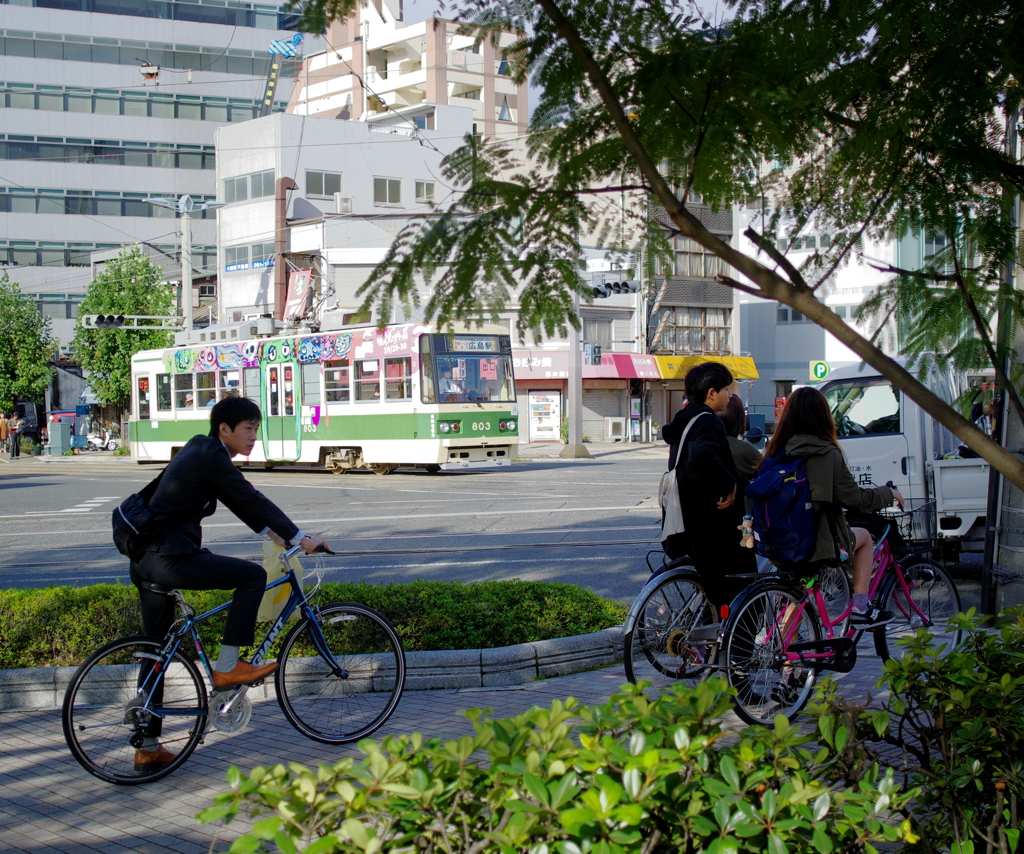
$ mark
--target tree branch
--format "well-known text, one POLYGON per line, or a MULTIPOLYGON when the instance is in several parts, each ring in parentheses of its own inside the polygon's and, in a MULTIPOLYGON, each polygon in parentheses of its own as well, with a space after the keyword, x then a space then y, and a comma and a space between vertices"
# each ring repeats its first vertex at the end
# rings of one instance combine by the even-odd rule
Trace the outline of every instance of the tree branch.
POLYGON ((755 231, 751 226, 744 231, 744 235, 754 243, 788 273, 794 286, 801 290, 810 291, 808 285, 794 265, 782 254, 770 240, 755 231))

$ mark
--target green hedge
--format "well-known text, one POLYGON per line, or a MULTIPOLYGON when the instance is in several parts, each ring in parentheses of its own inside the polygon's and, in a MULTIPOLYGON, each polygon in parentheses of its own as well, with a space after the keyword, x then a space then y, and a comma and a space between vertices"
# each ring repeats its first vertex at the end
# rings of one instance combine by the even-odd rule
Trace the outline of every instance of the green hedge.
MULTIPOLYGON (((512 581, 471 583, 424 581, 383 586, 360 583, 323 583, 317 602, 350 601, 363 603, 386 615, 395 624, 407 651, 489 648, 591 632, 623 622, 626 607, 570 584, 512 581)), ((0 590, 0 669, 78 664, 97 647, 120 636, 142 633, 137 591, 130 585, 97 585, 92 587, 0 590)), ((186 597, 200 613, 227 600, 224 591, 186 592, 186 597)), ((225 623, 222 615, 203 624, 200 636, 214 655, 225 623)))

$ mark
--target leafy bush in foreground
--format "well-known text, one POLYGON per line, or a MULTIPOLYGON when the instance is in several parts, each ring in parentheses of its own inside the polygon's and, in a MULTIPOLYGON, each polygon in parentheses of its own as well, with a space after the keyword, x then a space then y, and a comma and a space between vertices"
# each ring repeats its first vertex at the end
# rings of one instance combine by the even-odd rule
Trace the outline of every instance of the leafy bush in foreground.
POLYGON ((263 851, 263 839, 284 852, 453 852, 649 854, 671 852, 802 854, 875 850, 872 842, 908 840, 910 825, 897 817, 914 792, 899 793, 891 773, 866 767, 858 784, 842 790, 829 786, 830 755, 780 717, 773 730, 759 727, 723 733, 719 718, 732 707, 731 690, 714 678, 688 691, 682 687, 652 703, 635 686, 626 686, 602 707, 580 707, 571 699, 509 719, 488 719, 478 711, 466 712, 476 731, 457 740, 424 740, 419 734, 360 742, 365 759, 347 758, 314 771, 297 764, 254 769, 246 776, 233 767, 227 776, 232 790, 216 797, 215 805, 199 815, 202 822, 230 821, 243 810, 257 819, 252 831, 233 842, 231 852, 263 851))
POLYGON ((834 686, 827 690, 819 724, 822 740, 836 749, 837 772, 854 781, 879 759, 900 766, 905 785, 919 787, 921 794, 903 809, 919 839, 914 850, 927 854, 1008 854, 1019 850, 1022 798, 1024 794, 1024 610, 1016 609, 1000 615, 998 631, 984 629, 972 611, 955 619, 966 634, 958 648, 934 650, 924 629, 907 642, 902 661, 890 660, 878 684, 890 692, 878 708, 870 709, 839 697, 834 686))
MULTIPOLYGON (((395 624, 407 651, 490 648, 592 632, 623 622, 627 609, 620 603, 604 599, 587 590, 568 584, 512 580, 471 583, 424 581, 383 586, 364 583, 323 583, 316 602, 351 601, 363 603, 384 614, 395 624)), ((142 632, 137 590, 131 585, 97 585, 83 588, 62 587, 0 590, 0 669, 78 664, 100 645, 121 636, 142 632)), ((201 613, 226 601, 229 594, 223 591, 186 592, 186 599, 201 613)), ((223 631, 225 615, 220 615, 200 626, 201 637, 211 651, 216 649, 223 631)))

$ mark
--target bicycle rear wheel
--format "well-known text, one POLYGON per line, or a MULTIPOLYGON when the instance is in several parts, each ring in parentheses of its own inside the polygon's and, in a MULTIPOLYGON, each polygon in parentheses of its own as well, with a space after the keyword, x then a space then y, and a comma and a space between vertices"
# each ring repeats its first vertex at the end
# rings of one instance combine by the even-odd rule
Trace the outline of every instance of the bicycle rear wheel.
POLYGON ((404 688, 406 672, 405 658, 400 638, 387 619, 366 606, 350 603, 333 603, 319 609, 319 624, 303 618, 284 639, 275 678, 278 701, 286 718, 300 733, 313 740, 328 744, 342 744, 356 741, 373 733, 384 724, 395 710, 404 688), (342 676, 335 675, 325 659, 317 651, 313 634, 320 630, 326 645, 345 672, 342 676))
POLYGON ((902 659, 907 647, 897 641, 914 636, 919 628, 926 627, 933 636, 932 646, 936 648, 943 644, 949 649, 960 643, 962 630, 950 626, 950 620, 960 612, 960 600, 954 581, 940 564, 925 557, 914 557, 900 564, 910 594, 905 593, 894 571, 884 580, 879 601, 882 608, 894 614, 894 620, 875 631, 876 653, 884 660, 891 658, 902 659))
POLYGON ((139 693, 156 661, 160 660, 164 641, 144 636, 131 636, 114 641, 98 649, 74 673, 66 691, 62 711, 62 722, 65 739, 74 757, 88 772, 105 781, 120 785, 136 785, 161 779, 181 766, 201 741, 208 721, 206 688, 197 666, 179 650, 174 655, 163 673, 161 687, 154 692, 150 703, 139 693), (161 745, 177 755, 168 765, 136 768, 136 752, 145 736, 158 737, 161 745))
POLYGON ((822 637, 818 621, 805 599, 798 593, 782 585, 769 584, 753 589, 736 605, 725 627, 724 657, 730 685, 736 689, 735 703, 738 715, 749 724, 771 724, 778 713, 790 718, 802 709, 812 695, 817 672, 807 665, 787 659, 785 650, 789 643, 817 641, 822 637))
POLYGON ((673 684, 683 682, 691 685, 709 676, 717 647, 717 619, 697 574, 693 572, 667 578, 649 592, 637 610, 636 620, 624 638, 624 666, 627 679, 634 684, 644 680, 652 683, 649 692, 654 697, 673 684), (699 630, 703 632, 694 639, 694 632, 699 630))

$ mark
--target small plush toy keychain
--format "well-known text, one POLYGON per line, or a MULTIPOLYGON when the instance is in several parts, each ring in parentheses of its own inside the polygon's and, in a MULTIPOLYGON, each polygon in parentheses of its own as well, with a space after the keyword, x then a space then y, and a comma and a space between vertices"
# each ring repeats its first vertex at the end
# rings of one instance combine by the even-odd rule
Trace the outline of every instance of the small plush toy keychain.
POLYGON ((741 547, 748 548, 754 548, 753 520, 750 515, 745 515, 740 526, 737 528, 742 532, 741 541, 741 547))

